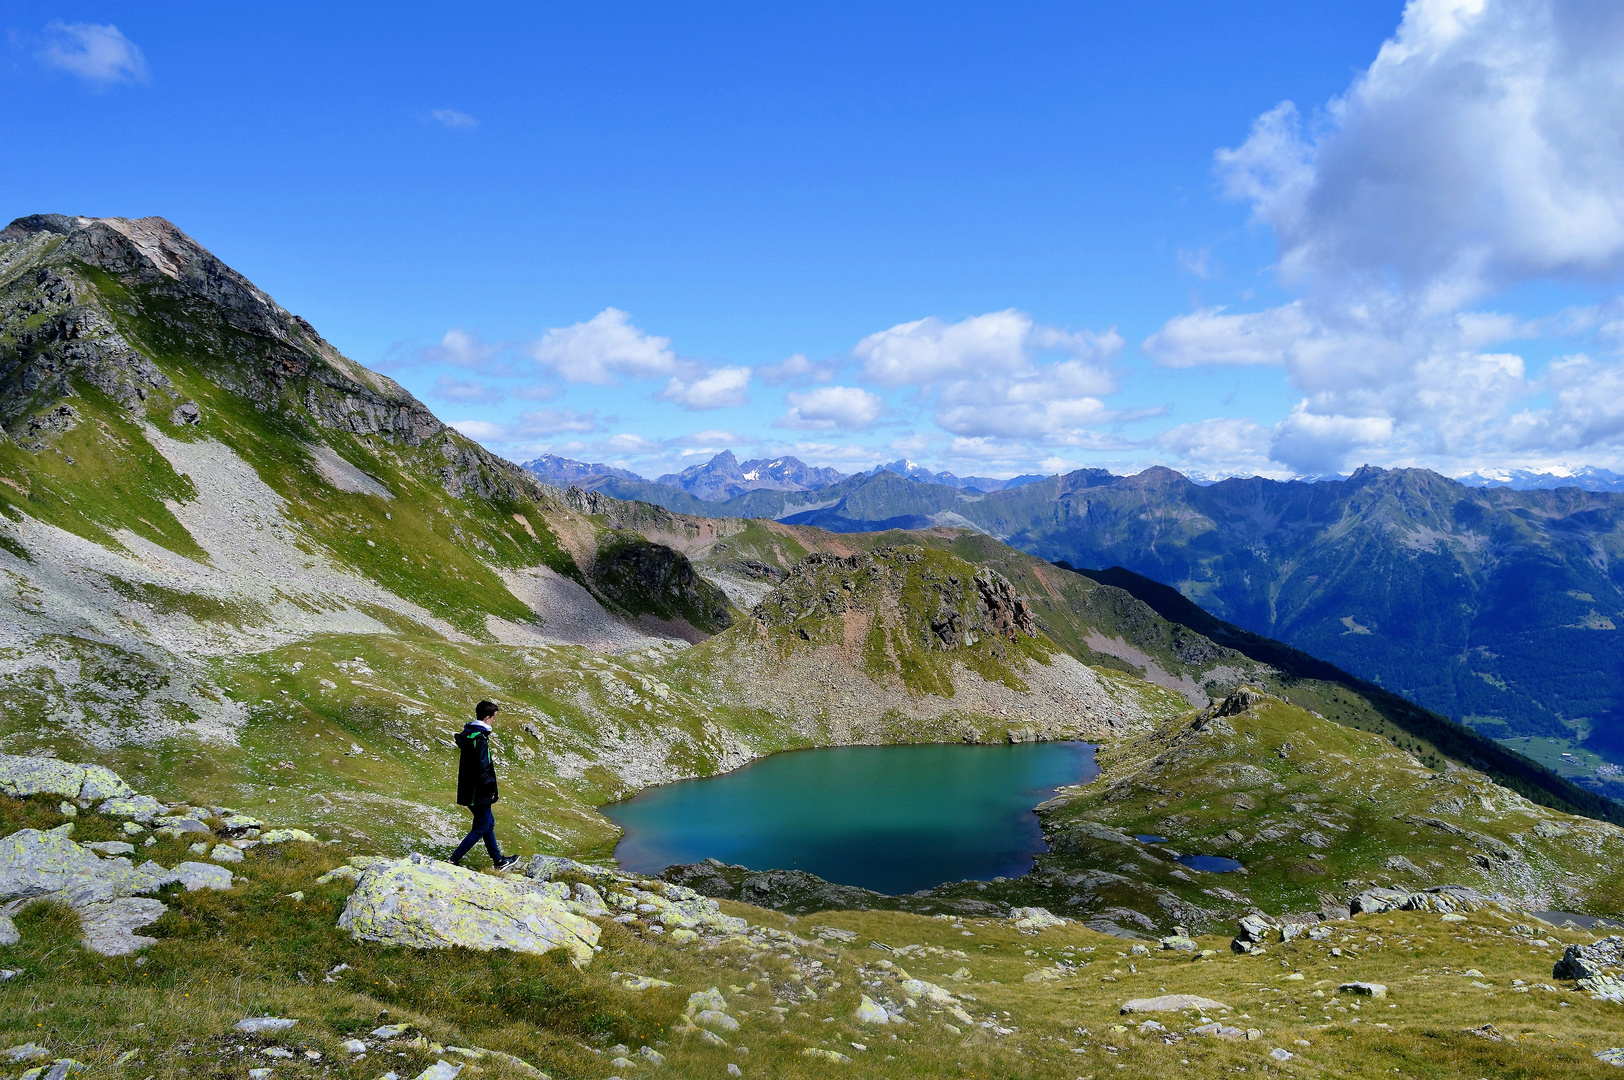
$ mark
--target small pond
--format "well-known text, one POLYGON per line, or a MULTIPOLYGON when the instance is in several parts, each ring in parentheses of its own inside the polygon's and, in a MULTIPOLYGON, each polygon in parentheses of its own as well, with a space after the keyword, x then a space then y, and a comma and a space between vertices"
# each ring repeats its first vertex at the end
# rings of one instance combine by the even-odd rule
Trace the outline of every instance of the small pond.
POLYGON ((1238 861, 1230 858, 1206 855, 1184 855, 1177 860, 1185 866, 1198 871, 1210 873, 1223 873, 1232 872, 1242 869, 1242 864, 1238 861))
POLYGON ((774 754, 730 773, 651 788, 626 801, 601 808, 626 833, 614 852, 624 868, 653 875, 670 865, 712 858, 756 869, 798 869, 837 883, 898 895, 954 881, 1023 876, 1045 847, 1034 808, 1062 785, 1086 782, 1097 774, 1093 745, 1074 741, 1008 745, 925 745, 829 748, 774 754))
POLYGON ((1166 837, 1152 834, 1134 834, 1136 840, 1142 843, 1149 844, 1160 844, 1168 842, 1166 837))

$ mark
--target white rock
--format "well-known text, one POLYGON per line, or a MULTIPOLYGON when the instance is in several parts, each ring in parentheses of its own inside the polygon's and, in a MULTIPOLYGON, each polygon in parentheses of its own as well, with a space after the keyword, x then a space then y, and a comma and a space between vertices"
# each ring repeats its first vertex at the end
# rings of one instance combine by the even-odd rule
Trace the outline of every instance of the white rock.
POLYGON ((246 1018, 234 1025, 234 1030, 250 1034, 262 1034, 278 1032, 290 1028, 298 1023, 298 1019, 280 1018, 266 1016, 246 1018))
POLYGON ((903 981, 901 985, 904 992, 911 997, 925 1000, 937 1005, 950 1005, 955 1003, 957 999, 950 993, 938 985, 918 979, 908 979, 903 981))
POLYGON ((420 1073, 414 1080, 455 1080, 464 1066, 455 1065, 443 1060, 439 1060, 432 1066, 420 1073))
POLYGON ((366 1045, 362 1040, 352 1038, 344 1041, 341 1045, 346 1052, 352 1054, 358 1054, 365 1053, 367 1049, 366 1045))
POLYGON ((1017 929, 1034 931, 1065 926, 1069 921, 1054 915, 1043 907, 1020 907, 1011 909, 1010 915, 1017 929))
POLYGON ((854 1014, 854 1018, 861 1023, 884 1024, 889 1022, 889 1017, 884 1008, 864 994, 854 1014))
POLYGON ((1215 1000, 1195 995, 1173 994, 1147 999, 1133 999, 1124 1003, 1120 1010, 1122 1014, 1144 1012, 1197 1010, 1203 1012, 1217 1010, 1229 1010, 1229 1006, 1215 1000))
POLYGON ((244 861, 244 856, 241 850, 228 844, 221 844, 214 847, 209 857, 216 862, 225 863, 240 863, 244 861))
POLYGON ((708 1010, 722 1012, 727 1009, 727 1002, 720 993, 718 987, 712 987, 707 990, 691 993, 687 1002, 686 1014, 691 1017, 701 1010, 708 1010))
POLYGON ((14 1063, 40 1059, 49 1057, 51 1053, 47 1049, 32 1042, 28 1042, 0 1051, 0 1058, 14 1063))

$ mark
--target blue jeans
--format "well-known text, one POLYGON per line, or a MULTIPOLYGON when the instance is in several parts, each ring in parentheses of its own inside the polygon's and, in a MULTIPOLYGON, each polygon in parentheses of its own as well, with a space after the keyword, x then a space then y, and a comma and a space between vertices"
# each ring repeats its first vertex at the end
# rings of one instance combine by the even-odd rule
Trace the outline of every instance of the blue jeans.
POLYGON ((491 804, 483 804, 469 807, 473 817, 472 828, 454 853, 450 861, 455 864, 459 864, 463 858, 479 840, 483 839, 493 863, 499 862, 503 857, 495 835, 495 823, 491 804))

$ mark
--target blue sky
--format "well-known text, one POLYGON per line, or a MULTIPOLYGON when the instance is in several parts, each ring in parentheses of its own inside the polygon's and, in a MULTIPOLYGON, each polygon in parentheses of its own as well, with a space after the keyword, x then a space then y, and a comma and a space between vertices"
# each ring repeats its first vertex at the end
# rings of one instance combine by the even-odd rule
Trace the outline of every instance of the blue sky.
POLYGON ((852 468, 904 456, 966 475, 1169 464, 1195 474, 1317 475, 1368 463, 1468 469, 1620 464, 1624 427, 1617 278, 1624 255, 1624 23, 1608 6, 1555 0, 1417 0, 1413 3, 862 5, 431 6, 7 5, 0 73, 6 217, 41 211, 169 218, 316 326, 349 356, 388 371, 448 420, 510 458, 553 452, 660 474, 725 449, 852 468))

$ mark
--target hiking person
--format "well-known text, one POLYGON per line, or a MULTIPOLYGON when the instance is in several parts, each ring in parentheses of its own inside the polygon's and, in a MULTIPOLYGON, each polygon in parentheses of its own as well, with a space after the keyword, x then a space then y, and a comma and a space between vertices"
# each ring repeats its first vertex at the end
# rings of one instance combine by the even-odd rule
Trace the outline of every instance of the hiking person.
POLYGON ((475 843, 482 839, 496 869, 501 870, 519 861, 519 856, 503 856, 496 838, 492 806, 499 798, 497 780, 490 750, 489 740, 498 706, 489 700, 481 700, 476 707, 476 717, 455 737, 460 753, 459 763, 457 803, 469 807, 473 816, 472 827, 451 858, 451 864, 458 865, 475 843))

